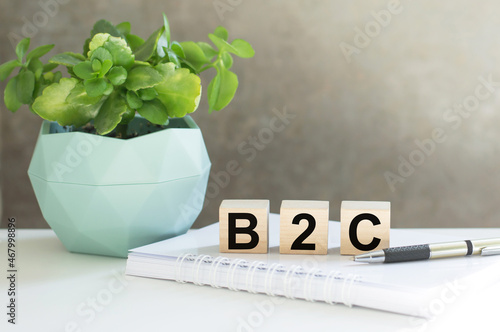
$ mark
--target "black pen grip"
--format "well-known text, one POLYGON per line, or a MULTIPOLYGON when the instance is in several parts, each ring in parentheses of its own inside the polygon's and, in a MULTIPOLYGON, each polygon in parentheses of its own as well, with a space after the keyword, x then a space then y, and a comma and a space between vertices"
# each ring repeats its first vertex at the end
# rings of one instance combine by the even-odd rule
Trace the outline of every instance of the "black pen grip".
POLYGON ((430 248, 428 244, 424 245, 417 245, 401 247, 388 248, 383 250, 385 255, 385 263, 400 262, 408 261, 425 260, 430 258, 430 248))

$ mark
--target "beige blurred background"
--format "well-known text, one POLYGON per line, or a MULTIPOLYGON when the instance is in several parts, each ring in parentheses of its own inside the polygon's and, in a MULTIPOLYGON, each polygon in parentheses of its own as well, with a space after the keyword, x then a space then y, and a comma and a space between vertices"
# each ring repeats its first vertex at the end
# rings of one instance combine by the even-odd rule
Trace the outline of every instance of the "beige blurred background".
MULTIPOLYGON (((227 198, 267 198, 271 200, 271 212, 278 212, 282 199, 330 200, 330 219, 338 220, 341 200, 387 200, 392 202, 392 227, 455 227, 500 226, 500 206, 497 195, 500 188, 500 95, 498 91, 500 79, 500 3, 493 1, 400 1, 378 1, 218 0, 214 1, 58 0, 24 1, 20 0, 0 0, 0 63, 15 57, 10 40, 14 34, 22 37, 26 25, 37 23, 31 45, 57 44, 53 53, 71 50, 78 53, 95 20, 106 18, 116 24, 126 20, 130 21, 134 32, 144 38, 162 24, 161 11, 168 14, 174 40, 208 41, 207 34, 219 25, 227 26, 230 36, 243 38, 251 42, 257 52, 253 60, 235 60, 234 70, 239 74, 240 86, 236 99, 225 111, 208 115, 205 97, 194 117, 202 130, 213 165, 206 206, 194 226, 198 227, 217 221, 220 201, 227 198), (238 174, 227 177, 222 172, 238 162, 238 174), (286 112, 289 117, 285 122, 272 119, 286 112)), ((16 216, 20 227, 48 227, 41 215, 26 173, 41 121, 25 108, 12 115, 2 104, 0 108, 1 134, 2 227, 6 225, 7 217, 16 216)), ((0 84, 2 98, 5 82, 0 84)), ((201 78, 207 85, 208 75, 201 78)))

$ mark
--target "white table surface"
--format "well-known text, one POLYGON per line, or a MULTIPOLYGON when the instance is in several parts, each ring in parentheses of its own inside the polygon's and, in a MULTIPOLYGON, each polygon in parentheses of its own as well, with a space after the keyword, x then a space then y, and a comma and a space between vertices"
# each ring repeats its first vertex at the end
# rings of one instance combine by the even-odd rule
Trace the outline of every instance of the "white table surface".
MULTIPOLYGON (((124 276, 126 259, 69 253, 51 230, 17 230, 17 256, 18 272, 17 325, 7 324, 7 248, 6 243, 7 231, 3 228, 0 232, 0 296, 1 300, 0 331, 200 331, 305 331, 399 331, 483 331, 498 330, 498 309, 500 305, 500 270, 498 281, 481 292, 463 293, 452 303, 447 304, 439 315, 431 321, 358 307, 350 308, 345 306, 269 297, 261 294, 253 294, 169 281, 124 276)), ((452 234, 465 238, 500 237, 500 228, 490 229, 418 229, 419 232, 452 234)))

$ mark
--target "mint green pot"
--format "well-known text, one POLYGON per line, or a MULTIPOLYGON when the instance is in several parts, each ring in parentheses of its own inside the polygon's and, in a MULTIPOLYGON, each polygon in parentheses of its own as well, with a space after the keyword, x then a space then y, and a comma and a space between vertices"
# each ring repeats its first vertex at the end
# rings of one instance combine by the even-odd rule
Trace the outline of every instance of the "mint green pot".
MULTIPOLYGON (((56 123, 44 121, 42 125, 28 172, 36 196, 44 218, 67 249, 72 252, 121 257, 126 257, 129 249, 183 234, 190 228, 202 209, 211 165, 200 129, 190 116, 179 119, 171 119, 168 128, 125 140, 78 132, 70 132, 56 123)), ((136 117, 129 126, 144 132, 148 130, 144 119, 136 117)))

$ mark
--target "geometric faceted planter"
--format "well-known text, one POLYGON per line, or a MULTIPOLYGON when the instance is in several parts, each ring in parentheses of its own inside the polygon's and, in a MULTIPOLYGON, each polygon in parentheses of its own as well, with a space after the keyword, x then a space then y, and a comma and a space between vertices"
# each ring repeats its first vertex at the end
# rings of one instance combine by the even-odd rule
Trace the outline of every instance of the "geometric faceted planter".
MULTIPOLYGON (((43 216, 67 249, 73 252, 122 257, 126 257, 129 249, 158 241, 184 233, 190 228, 202 209, 211 165, 200 129, 190 116, 178 119, 171 119, 167 128, 133 138, 119 139, 74 131, 70 132, 56 123, 47 121, 43 122, 28 173, 43 216)), ((146 121, 137 116, 129 125, 130 130, 136 130, 141 134, 147 131, 146 121)))

